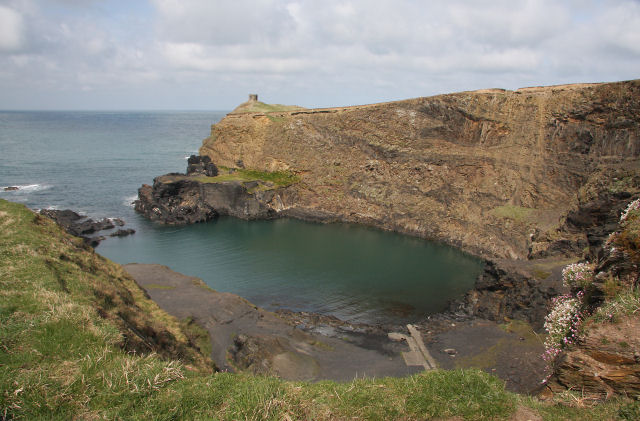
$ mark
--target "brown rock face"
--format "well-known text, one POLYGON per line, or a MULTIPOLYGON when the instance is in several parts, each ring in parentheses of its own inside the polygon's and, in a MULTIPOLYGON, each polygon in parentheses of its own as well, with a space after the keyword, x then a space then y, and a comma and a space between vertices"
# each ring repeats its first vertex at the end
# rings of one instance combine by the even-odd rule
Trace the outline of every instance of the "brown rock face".
POLYGON ((331 219, 365 224, 446 242, 482 256, 497 258, 526 258, 532 250, 542 256, 553 236, 544 234, 558 230, 569 210, 576 207, 576 194, 593 173, 605 167, 635 163, 640 152, 640 80, 616 83, 527 88, 514 91, 494 90, 468 92, 357 107, 260 113, 231 113, 212 128, 211 136, 204 141, 200 151, 218 165, 236 167, 240 161, 245 167, 268 171, 289 170, 299 175, 301 182, 288 188, 295 190, 290 203, 284 203, 288 214, 302 217, 321 214, 331 219), (536 244, 539 236, 545 237, 544 243, 536 244))
POLYGON ((580 390, 587 395, 608 396, 614 394, 621 394, 633 397, 640 397, 640 341, 637 334, 640 329, 640 317, 629 317, 617 323, 607 323, 590 328, 580 344, 567 353, 560 362, 555 376, 549 386, 554 390, 561 390, 566 387, 580 390))

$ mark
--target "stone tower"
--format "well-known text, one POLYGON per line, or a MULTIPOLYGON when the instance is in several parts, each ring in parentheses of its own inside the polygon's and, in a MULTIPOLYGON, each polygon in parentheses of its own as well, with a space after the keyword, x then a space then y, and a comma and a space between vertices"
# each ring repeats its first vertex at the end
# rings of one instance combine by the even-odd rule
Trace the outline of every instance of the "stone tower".
POLYGON ((258 100, 258 94, 249 94, 249 102, 257 102, 258 100))

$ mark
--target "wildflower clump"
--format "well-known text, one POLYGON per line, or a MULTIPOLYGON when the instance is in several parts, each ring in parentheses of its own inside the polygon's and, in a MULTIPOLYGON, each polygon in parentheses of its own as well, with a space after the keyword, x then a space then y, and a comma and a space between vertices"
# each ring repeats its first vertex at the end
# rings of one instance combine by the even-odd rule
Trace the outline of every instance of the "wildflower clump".
POLYGON ((574 288, 587 289, 592 283, 594 278, 593 269, 593 265, 586 263, 574 263, 565 267, 562 272, 562 277, 564 285, 570 288, 574 288))
POLYGON ((584 295, 581 291, 575 297, 569 294, 559 296, 553 299, 551 312, 545 318, 544 328, 548 333, 547 337, 544 343, 545 351, 542 358, 548 363, 552 363, 565 347, 576 342, 578 338, 578 331, 583 318, 582 311, 583 299, 584 295))
POLYGON ((629 217, 632 212, 640 210, 640 199, 636 199, 628 204, 627 208, 625 210, 622 214, 620 218, 620 222, 622 223, 626 221, 629 217))
POLYGON ((627 265, 635 267, 640 265, 640 198, 629 203, 620 218, 620 229, 612 233, 607 240, 606 245, 609 249, 612 256, 619 258, 623 258, 627 265))

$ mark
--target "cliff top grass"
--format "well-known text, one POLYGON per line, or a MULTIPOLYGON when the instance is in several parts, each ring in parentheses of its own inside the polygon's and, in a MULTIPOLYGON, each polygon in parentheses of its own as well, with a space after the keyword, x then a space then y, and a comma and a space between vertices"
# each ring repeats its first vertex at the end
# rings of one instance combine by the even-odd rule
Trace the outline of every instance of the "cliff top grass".
POLYGON ((272 104, 268 104, 260 101, 248 101, 235 108, 232 112, 232 114, 249 113, 263 113, 282 112, 286 112, 299 111, 306 110, 306 108, 293 105, 272 104))
POLYGON ((434 371, 406 378, 361 379, 346 383, 322 382, 312 384, 244 374, 212 373, 208 361, 196 347, 192 335, 194 321, 178 321, 157 307, 121 268, 83 245, 82 241, 63 232, 51 221, 35 214, 21 205, 0 200, 0 419, 249 419, 253 420, 312 419, 421 419, 459 417, 466 419, 507 419, 515 413, 540 414, 546 419, 614 419, 636 414, 639 407, 629 401, 615 400, 589 408, 544 403, 507 392, 501 380, 476 370, 434 371))

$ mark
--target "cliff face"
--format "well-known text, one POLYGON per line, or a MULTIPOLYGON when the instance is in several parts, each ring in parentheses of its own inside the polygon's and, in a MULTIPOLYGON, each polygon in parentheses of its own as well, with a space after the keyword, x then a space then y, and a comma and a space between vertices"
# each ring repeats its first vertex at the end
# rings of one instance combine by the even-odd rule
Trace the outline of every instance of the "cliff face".
POLYGON ((468 92, 357 107, 253 113, 241 112, 231 113, 212 128, 211 136, 204 141, 199 153, 222 166, 252 168, 265 171, 292 171, 301 181, 288 187, 278 202, 279 210, 298 217, 317 217, 365 224, 446 242, 485 257, 525 258, 531 254, 544 255, 568 213, 578 208, 577 193, 593 175, 605 168, 636 169, 640 145, 640 80, 616 83, 530 88, 515 91, 491 90, 468 92))
POLYGON ((154 178, 154 186, 144 185, 139 189, 139 199, 135 203, 136 211, 145 214, 149 219, 171 224, 187 224, 207 221, 221 215, 228 215, 244 219, 270 219, 276 217, 278 211, 282 210, 280 206, 281 200, 280 189, 261 190, 258 182, 251 182, 231 181, 211 183, 204 183, 190 177, 173 174, 169 174, 154 178))

